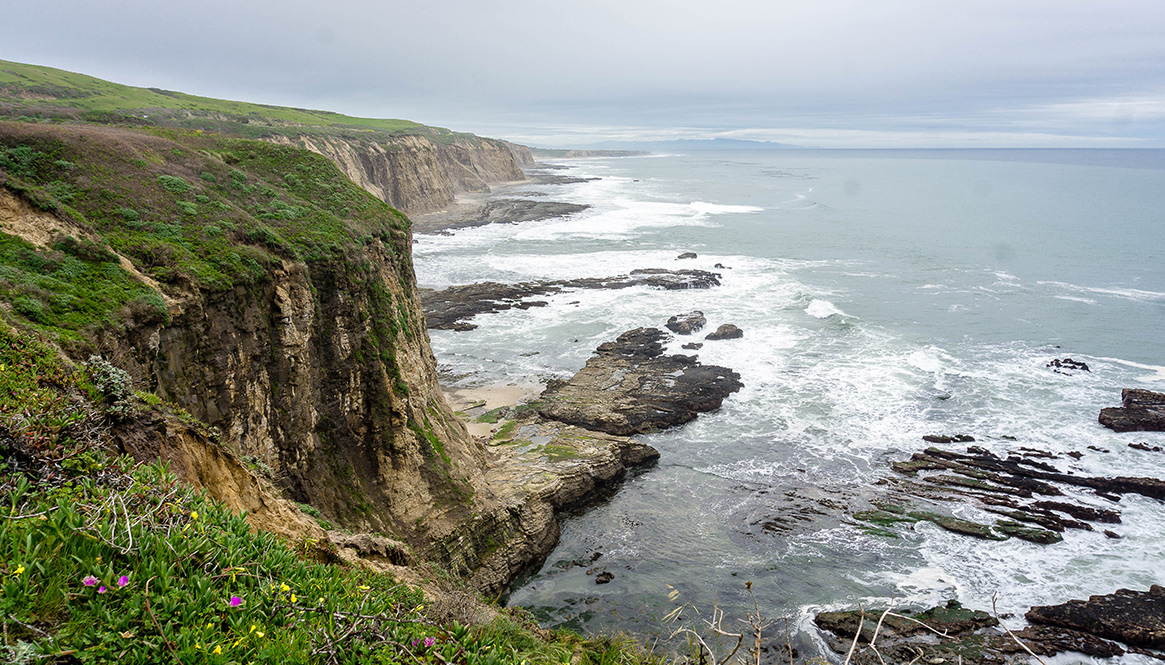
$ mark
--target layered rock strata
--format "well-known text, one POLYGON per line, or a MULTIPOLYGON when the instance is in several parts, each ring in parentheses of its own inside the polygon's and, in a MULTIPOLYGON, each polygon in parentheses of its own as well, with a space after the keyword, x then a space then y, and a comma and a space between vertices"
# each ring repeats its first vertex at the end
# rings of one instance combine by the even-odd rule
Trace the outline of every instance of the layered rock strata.
POLYGON ((1068 530, 1101 530, 1110 537, 1120 537, 1110 529, 1121 522, 1120 512, 1113 508, 1094 505, 1071 496, 1071 490, 1089 490, 1095 497, 1115 502, 1124 494, 1137 494, 1158 499, 1165 498, 1165 480, 1140 477, 1096 477, 1063 472, 1045 460, 1057 458, 1054 454, 1031 450, 1023 450, 1004 458, 974 446, 962 453, 932 447, 892 466, 902 476, 883 479, 879 485, 890 490, 889 494, 873 501, 873 509, 855 512, 854 518, 871 525, 875 532, 898 525, 927 521, 951 531, 979 538, 999 540, 1014 537, 1042 544, 1060 542, 1068 530), (940 507, 951 502, 975 505, 984 512, 998 517, 990 523, 957 518, 940 507))
POLYGON ((491 183, 525 180, 520 164, 533 164, 528 148, 506 142, 466 135, 439 144, 421 135, 395 136, 378 142, 303 135, 292 138, 276 134, 269 141, 305 148, 328 158, 356 183, 385 202, 411 215, 440 210, 452 204, 457 194, 471 192, 488 192, 491 183))

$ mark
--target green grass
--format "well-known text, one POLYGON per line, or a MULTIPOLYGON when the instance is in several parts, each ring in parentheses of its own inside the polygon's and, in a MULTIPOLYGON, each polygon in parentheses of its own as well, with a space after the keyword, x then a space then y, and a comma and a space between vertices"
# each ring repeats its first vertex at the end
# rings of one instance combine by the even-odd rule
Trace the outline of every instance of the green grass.
POLYGON ((219 132, 253 138, 281 135, 294 137, 301 135, 342 137, 348 140, 379 141, 394 135, 420 135, 440 144, 480 141, 479 137, 405 120, 354 117, 328 111, 303 109, 204 97, 160 89, 129 86, 49 67, 0 60, 0 114, 33 122, 52 118, 108 124, 171 127, 219 132))
POLYGON ((140 111, 143 116, 153 109, 178 109, 209 114, 223 114, 245 118, 265 119, 311 126, 330 126, 373 129, 390 132, 426 127, 422 124, 405 120, 358 118, 335 113, 209 98, 153 88, 141 88, 114 83, 86 75, 42 66, 0 60, 0 100, 24 103, 35 102, 96 112, 121 112, 140 111))

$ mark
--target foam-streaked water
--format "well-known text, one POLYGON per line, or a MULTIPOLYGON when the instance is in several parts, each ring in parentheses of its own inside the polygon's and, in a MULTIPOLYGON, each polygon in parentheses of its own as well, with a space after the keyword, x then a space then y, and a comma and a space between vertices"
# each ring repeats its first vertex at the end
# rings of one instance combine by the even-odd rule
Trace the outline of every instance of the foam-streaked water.
MULTIPOLYGON (((1120 541, 1096 532, 1067 532, 1064 543, 1042 546, 1013 539, 999 544, 957 536, 925 523, 893 540, 864 534, 844 510, 860 503, 890 463, 924 447, 921 435, 971 433, 979 445, 1000 453, 1018 446, 1086 454, 1054 462, 1080 474, 1165 476, 1165 454, 1132 450, 1130 441, 1165 445, 1161 433, 1114 434, 1095 423, 1099 408, 1118 405, 1121 387, 1165 388, 1165 170, 1088 165, 1086 152, 1054 164, 1017 161, 1023 153, 986 156, 768 151, 574 161, 570 173, 603 179, 567 186, 528 186, 556 199, 595 206, 569 219, 465 229, 450 236, 419 236, 414 255, 420 285, 610 276, 649 267, 722 269, 723 286, 705 291, 582 291, 551 296, 549 306, 477 317, 477 331, 432 333, 438 363, 470 384, 571 376, 598 345, 637 325, 661 327, 669 315, 702 309, 710 328, 732 322, 746 331, 743 339, 705 343, 699 359, 738 370, 746 386, 720 409, 676 430, 641 437, 663 453, 658 466, 630 480, 609 502, 564 523, 562 543, 540 572, 514 592, 509 602, 530 607, 546 622, 597 630, 622 629, 645 635, 659 633, 659 620, 674 607, 667 584, 704 608, 717 601, 742 618, 746 610, 743 582, 750 579, 766 614, 791 616, 803 626, 812 611, 864 602, 932 602, 954 597, 975 608, 989 608, 996 592, 1000 611, 1021 614, 1027 607, 1165 582, 1165 505, 1134 495, 1121 500, 1120 541), (561 565, 597 550, 615 580, 599 587, 583 568, 561 565), (1045 368, 1049 359, 1085 360, 1093 371, 1065 376, 1045 368), (687 250, 699 253, 696 260, 675 260, 687 250)), ((809 654, 821 648, 808 630, 795 641, 809 654)))

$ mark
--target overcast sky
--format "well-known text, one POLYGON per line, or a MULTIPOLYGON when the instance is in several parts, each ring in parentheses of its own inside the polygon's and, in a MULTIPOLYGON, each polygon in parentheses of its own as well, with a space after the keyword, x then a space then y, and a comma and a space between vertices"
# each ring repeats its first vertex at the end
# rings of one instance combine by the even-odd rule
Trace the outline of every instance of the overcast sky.
POLYGON ((578 0, 330 0, 208 0, 178 3, 164 0, 0 0, 0 59, 48 65, 133 85, 160 87, 201 95, 338 111, 352 115, 401 118, 544 146, 578 145, 613 138, 748 138, 824 147, 1165 147, 1165 3, 1161 0, 1019 0, 946 2, 933 0, 578 0))

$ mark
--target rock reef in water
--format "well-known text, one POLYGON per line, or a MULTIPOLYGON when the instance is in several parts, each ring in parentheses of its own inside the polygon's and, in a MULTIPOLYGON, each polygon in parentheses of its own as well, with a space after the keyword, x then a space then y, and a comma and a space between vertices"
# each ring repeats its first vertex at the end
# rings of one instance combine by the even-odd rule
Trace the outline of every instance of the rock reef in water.
POLYGON ((733 324, 723 324, 715 331, 705 336, 705 339, 711 341, 743 338, 744 334, 742 330, 733 324))
POLYGON ((1121 590, 1105 596, 1093 596, 1087 601, 1076 600, 1056 606, 1034 607, 1024 615, 1032 625, 1007 635, 994 617, 984 611, 965 609, 956 601, 922 611, 870 609, 818 613, 814 620, 819 628, 835 635, 829 646, 838 653, 847 653, 857 636, 856 646, 851 662, 863 665, 915 662, 934 663, 963 663, 967 665, 999 665, 1027 657, 1029 651, 1041 657, 1070 652, 1101 658, 1120 656, 1130 652, 1162 658, 1150 650, 1165 647, 1165 588, 1154 586, 1147 592, 1121 590))
POLYGON ((689 313, 675 315, 669 318, 665 325, 670 330, 675 333, 685 335, 689 335, 698 331, 706 325, 707 321, 702 311, 694 311, 689 313))
POLYGON ((1131 646, 1158 649, 1165 649, 1165 587, 1154 585, 1146 592, 1121 589, 1106 595, 1093 595, 1086 601, 1074 600, 1058 605, 1033 607, 1024 616, 1029 622, 1089 633, 1100 637, 1119 641, 1131 646))
POLYGON ((568 280, 529 282, 510 284, 487 282, 451 287, 438 291, 421 289, 421 299, 428 327, 432 329, 466 331, 477 327, 468 320, 479 314, 494 313, 514 308, 523 309, 547 305, 546 301, 528 300, 535 297, 552 295, 574 289, 601 289, 614 290, 639 286, 664 290, 705 289, 720 285, 719 274, 700 270, 636 269, 625 275, 602 278, 584 278, 568 280))
POLYGON ((1117 432, 1142 431, 1165 431, 1165 394, 1141 389, 1122 389, 1122 406, 1101 409, 1099 423, 1117 432))
POLYGON ((615 341, 600 345, 595 354, 578 373, 563 385, 548 389, 542 396, 544 403, 538 411, 547 418, 613 434, 627 435, 652 432, 688 422, 699 413, 718 409, 726 397, 742 387, 737 373, 727 368, 701 364, 692 356, 663 354, 663 343, 669 336, 656 328, 640 328, 623 333, 615 341))

